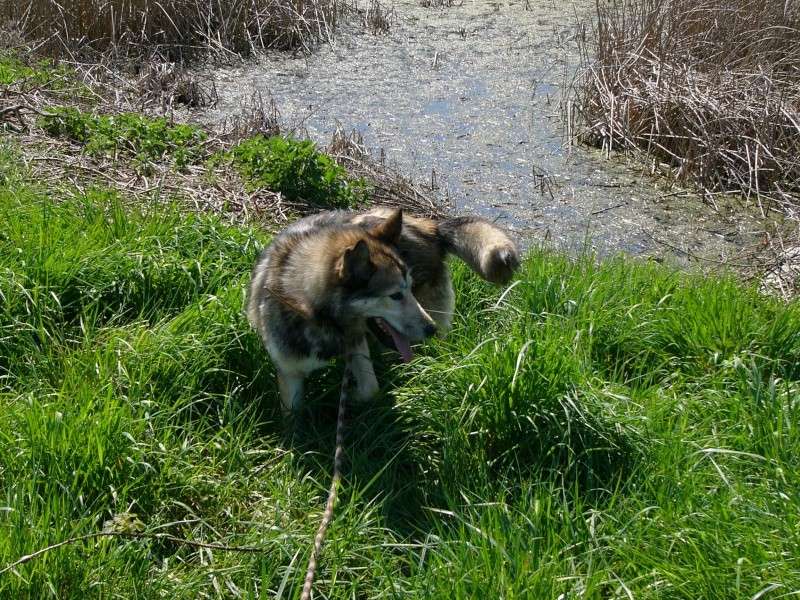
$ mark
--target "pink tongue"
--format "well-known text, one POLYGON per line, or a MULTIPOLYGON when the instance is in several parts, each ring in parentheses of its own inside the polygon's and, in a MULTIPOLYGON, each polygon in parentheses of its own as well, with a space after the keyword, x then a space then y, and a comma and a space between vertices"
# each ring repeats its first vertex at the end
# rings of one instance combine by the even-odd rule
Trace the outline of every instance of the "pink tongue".
POLYGON ((385 330, 389 332, 397 349, 401 356, 403 362, 411 362, 413 355, 408 339, 396 330, 386 321, 382 319, 379 319, 385 330))

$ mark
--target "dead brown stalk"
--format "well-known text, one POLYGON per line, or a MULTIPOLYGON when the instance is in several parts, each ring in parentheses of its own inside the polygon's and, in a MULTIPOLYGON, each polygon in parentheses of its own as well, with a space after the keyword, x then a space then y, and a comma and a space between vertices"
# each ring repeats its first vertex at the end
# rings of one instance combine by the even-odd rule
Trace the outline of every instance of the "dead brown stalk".
POLYGON ((173 62, 181 62, 196 55, 245 55, 260 49, 309 49, 317 43, 330 40, 339 14, 348 4, 332 0, 165 0, 17 0, 0 3, 0 23, 17 32, 25 41, 38 40, 38 51, 51 56, 76 58, 76 54, 111 52, 118 58, 158 58, 173 62))
POLYGON ((575 117, 578 121, 577 137, 608 151, 615 149, 643 151, 656 170, 664 166, 676 180, 711 192, 736 191, 763 205, 763 211, 800 205, 800 1, 756 0, 615 0, 598 4, 596 27, 591 45, 585 45, 586 68, 576 86, 575 117))
POLYGON ((597 146, 607 154, 614 150, 626 151, 643 160, 651 170, 684 187, 696 188, 712 204, 719 195, 732 195, 758 211, 763 219, 785 219, 781 244, 765 243, 763 251, 783 251, 764 264, 782 264, 789 255, 797 262, 800 238, 794 225, 800 217, 800 0, 614 0, 598 1, 594 31, 583 40, 584 69, 575 82, 567 116, 570 138, 597 146))

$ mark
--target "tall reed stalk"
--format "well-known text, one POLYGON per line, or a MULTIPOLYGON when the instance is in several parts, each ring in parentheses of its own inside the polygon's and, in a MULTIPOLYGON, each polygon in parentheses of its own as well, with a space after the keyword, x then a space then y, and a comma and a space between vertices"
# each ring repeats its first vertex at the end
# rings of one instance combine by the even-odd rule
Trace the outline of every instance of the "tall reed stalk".
POLYGON ((655 169, 666 165, 681 183, 691 183, 708 192, 737 191, 792 212, 800 206, 800 0, 614 0, 598 3, 595 30, 584 45, 586 68, 576 86, 575 112, 579 139, 604 148, 644 151, 655 169))
POLYGON ((103 50, 113 47, 126 53, 149 54, 156 51, 172 59, 180 59, 197 52, 220 51, 240 54, 263 48, 290 49, 309 46, 330 37, 342 4, 336 0, 163 0, 10 0, 0 3, 0 23, 20 30, 26 38, 40 40, 45 51, 56 55, 79 48, 103 50))

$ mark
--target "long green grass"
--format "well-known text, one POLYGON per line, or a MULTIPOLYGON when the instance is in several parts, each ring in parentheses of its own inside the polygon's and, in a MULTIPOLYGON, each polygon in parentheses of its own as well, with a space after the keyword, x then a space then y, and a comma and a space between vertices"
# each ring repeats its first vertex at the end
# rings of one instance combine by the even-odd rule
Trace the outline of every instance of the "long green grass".
MULTIPOLYGON (((664 266, 619 258, 603 262, 533 250, 511 289, 496 290, 454 263, 458 313, 450 337, 429 343, 409 366, 378 360, 383 394, 369 405, 350 407, 345 480, 316 581, 316 598, 790 598, 800 591, 800 306, 767 299, 732 279, 678 273, 664 266)), ((157 205, 133 209, 110 190, 47 189, 30 180, 12 150, 0 149, 0 512, 0 569, 19 557, 66 538, 102 530, 107 521, 127 522, 134 530, 264 549, 255 555, 201 550, 164 540, 96 539, 60 548, 0 576, 1 598, 297 598, 330 476, 340 367, 321 373, 310 385, 307 410, 293 434, 280 421, 272 366, 241 313, 250 267, 266 238, 261 232, 157 205)))

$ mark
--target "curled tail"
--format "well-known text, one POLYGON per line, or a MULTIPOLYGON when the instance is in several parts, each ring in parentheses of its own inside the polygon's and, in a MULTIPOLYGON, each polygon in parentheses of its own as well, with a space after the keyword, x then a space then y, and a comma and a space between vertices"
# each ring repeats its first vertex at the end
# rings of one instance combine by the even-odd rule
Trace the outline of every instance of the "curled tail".
POLYGON ((514 243, 502 230, 484 219, 477 217, 456 217, 438 222, 438 232, 447 250, 460 258, 485 279, 495 284, 505 284, 510 280, 520 263, 519 251, 514 243))

